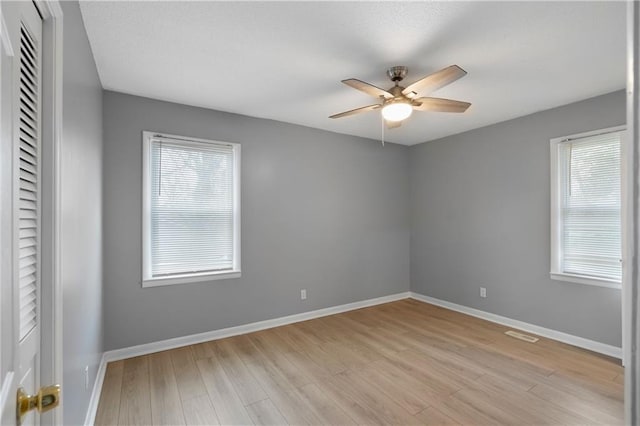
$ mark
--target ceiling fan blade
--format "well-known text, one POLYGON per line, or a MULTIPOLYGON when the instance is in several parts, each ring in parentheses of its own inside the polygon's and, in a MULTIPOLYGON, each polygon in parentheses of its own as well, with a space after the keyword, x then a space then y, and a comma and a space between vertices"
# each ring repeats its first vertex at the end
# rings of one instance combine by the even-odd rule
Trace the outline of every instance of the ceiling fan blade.
POLYGON ((465 112, 472 103, 447 99, 427 97, 420 98, 414 99, 414 110, 423 111, 447 112, 460 113, 465 112), (416 104, 420 102, 420 106, 416 104))
POLYGON ((346 79, 341 82, 351 87, 377 98, 379 97, 383 97, 386 99, 390 99, 394 97, 391 93, 378 87, 360 80, 356 79, 346 79))
POLYGON ((407 86, 402 92, 406 96, 411 97, 412 93, 414 96, 419 92, 423 92, 427 94, 432 92, 449 84, 466 75, 466 71, 456 65, 452 65, 448 67, 427 76, 407 86))
POLYGON ((371 111, 379 108, 382 106, 379 104, 373 104, 375 105, 371 105, 363 107, 362 107, 347 111, 332 115, 329 118, 335 119, 363 112, 371 111))
POLYGON ((385 120, 386 125, 388 129, 391 129, 396 128, 401 126, 402 122, 403 121, 391 121, 385 120))

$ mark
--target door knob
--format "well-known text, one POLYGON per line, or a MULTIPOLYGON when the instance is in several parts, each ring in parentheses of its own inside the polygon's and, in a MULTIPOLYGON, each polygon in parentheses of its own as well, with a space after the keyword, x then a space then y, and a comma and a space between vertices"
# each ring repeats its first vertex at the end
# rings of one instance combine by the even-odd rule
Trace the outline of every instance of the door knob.
POLYGON ((26 394, 23 388, 19 388, 17 394, 17 417, 18 425, 20 425, 23 416, 31 410, 36 409, 40 413, 46 412, 58 406, 60 401, 60 385, 52 385, 50 386, 42 387, 36 395, 30 395, 26 394))

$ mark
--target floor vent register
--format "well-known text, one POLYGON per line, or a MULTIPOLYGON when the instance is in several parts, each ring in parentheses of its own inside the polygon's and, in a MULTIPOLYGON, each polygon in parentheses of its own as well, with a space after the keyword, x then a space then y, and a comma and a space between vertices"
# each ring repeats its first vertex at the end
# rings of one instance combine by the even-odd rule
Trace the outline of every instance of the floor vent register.
POLYGON ((505 332, 505 334, 510 336, 527 342, 534 343, 538 341, 539 339, 535 337, 524 334, 516 331, 510 330, 509 330, 505 332))

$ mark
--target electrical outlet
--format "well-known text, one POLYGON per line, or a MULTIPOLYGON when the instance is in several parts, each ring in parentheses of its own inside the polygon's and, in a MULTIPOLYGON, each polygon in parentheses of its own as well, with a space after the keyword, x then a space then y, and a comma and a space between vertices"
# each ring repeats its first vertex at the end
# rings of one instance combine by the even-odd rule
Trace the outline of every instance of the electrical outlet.
POLYGON ((480 287, 480 297, 482 298, 486 298, 487 296, 486 288, 482 287, 480 287))
POLYGON ((300 296, 301 300, 305 300, 307 297, 307 293, 306 289, 301 289, 300 294, 300 296))
POLYGON ((85 389, 88 390, 89 388, 89 366, 85 366, 84 370, 85 384, 85 389))

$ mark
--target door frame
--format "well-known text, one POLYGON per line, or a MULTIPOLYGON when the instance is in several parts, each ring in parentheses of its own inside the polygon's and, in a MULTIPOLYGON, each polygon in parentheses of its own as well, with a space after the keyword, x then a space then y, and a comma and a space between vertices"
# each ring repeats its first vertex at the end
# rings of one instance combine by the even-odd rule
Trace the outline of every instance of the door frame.
MULTIPOLYGON (((52 384, 63 384, 63 326, 61 265, 61 167, 63 88, 63 14, 60 2, 56 0, 33 0, 42 17, 42 43, 43 47, 42 68, 42 106, 41 151, 42 159, 41 244, 41 356, 40 381, 43 385, 52 384)), ((63 410, 64 396, 58 408, 41 416, 41 424, 63 424, 63 410)))
POLYGON ((640 342, 640 190, 640 96, 638 89, 640 77, 640 4, 635 1, 627 1, 627 122, 630 154, 629 162, 631 166, 630 179, 630 216, 627 223, 630 240, 628 245, 629 255, 629 274, 628 287, 623 294, 625 309, 625 338, 628 361, 625 370, 625 424, 637 424, 640 420, 640 380, 638 376, 640 369, 640 352, 638 346, 640 342))

